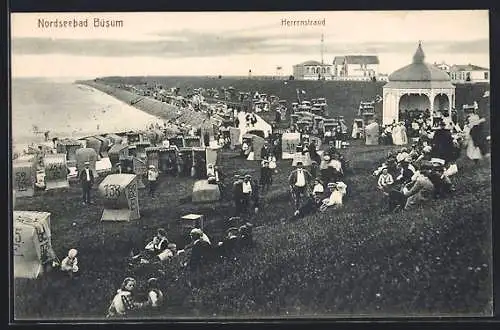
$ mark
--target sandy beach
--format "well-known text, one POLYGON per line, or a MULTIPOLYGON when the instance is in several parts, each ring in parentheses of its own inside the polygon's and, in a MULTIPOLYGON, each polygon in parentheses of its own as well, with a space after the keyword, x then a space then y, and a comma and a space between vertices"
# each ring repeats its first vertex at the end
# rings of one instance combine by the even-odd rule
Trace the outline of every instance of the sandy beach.
MULTIPOLYGON (((211 128, 212 123, 204 113, 194 111, 186 109, 182 109, 182 116, 177 114, 179 108, 173 105, 162 102, 150 97, 144 97, 139 101, 132 106, 153 116, 166 120, 174 121, 177 117, 180 123, 188 124, 196 127, 211 128)), ((86 85, 112 96, 119 100, 124 102, 130 105, 131 101, 137 100, 140 96, 129 91, 92 81, 78 81, 79 84, 86 85)))

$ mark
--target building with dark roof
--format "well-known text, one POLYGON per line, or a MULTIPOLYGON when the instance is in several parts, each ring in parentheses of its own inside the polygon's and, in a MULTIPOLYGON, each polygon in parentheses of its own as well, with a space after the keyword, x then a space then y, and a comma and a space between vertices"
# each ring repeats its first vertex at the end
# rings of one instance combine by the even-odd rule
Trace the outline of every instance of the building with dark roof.
POLYGON ((332 65, 328 64, 323 64, 317 61, 311 60, 312 61, 307 61, 293 66, 293 73, 294 79, 299 80, 322 80, 320 79, 328 80, 332 80, 332 65))
POLYGON ((388 78, 389 82, 383 86, 383 124, 389 124, 400 119, 400 113, 412 110, 424 111, 428 109, 431 113, 447 111, 451 116, 451 109, 454 108, 455 100, 455 87, 452 83, 450 77, 446 72, 431 64, 425 63, 425 55, 423 50, 420 42, 410 64, 391 73, 388 78))
POLYGON ((489 69, 475 65, 469 64, 465 65, 451 65, 449 73, 451 78, 453 82, 458 83, 464 83, 485 82, 489 82, 490 74, 489 69))
POLYGON ((379 73, 379 61, 378 56, 370 55, 348 55, 344 56, 335 56, 333 63, 333 74, 336 80, 370 80, 377 77, 379 73))

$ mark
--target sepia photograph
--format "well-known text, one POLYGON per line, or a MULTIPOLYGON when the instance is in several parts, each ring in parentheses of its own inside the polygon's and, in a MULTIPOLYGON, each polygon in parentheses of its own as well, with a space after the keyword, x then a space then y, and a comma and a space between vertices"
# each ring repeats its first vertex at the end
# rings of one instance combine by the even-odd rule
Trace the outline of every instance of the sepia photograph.
POLYGON ((10 13, 11 173, 10 280, 13 321, 106 322, 120 320, 165 320, 360 319, 456 317, 493 317, 492 206, 490 113, 490 46, 488 10, 418 10, 408 11, 140 12, 50 12, 10 13))

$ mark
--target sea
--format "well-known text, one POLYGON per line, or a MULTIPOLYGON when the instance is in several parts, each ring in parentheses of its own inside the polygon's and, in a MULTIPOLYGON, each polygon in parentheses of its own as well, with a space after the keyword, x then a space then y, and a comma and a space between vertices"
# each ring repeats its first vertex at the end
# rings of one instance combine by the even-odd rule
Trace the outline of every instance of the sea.
POLYGON ((12 78, 11 93, 12 108, 11 112, 12 128, 12 144, 14 151, 19 151, 32 143, 43 143, 45 139, 43 132, 48 131, 50 140, 55 137, 62 138, 66 137, 79 138, 94 135, 138 129, 144 129, 152 123, 164 123, 160 118, 150 115, 133 107, 128 104, 88 86, 74 83, 74 79, 22 78, 12 78))

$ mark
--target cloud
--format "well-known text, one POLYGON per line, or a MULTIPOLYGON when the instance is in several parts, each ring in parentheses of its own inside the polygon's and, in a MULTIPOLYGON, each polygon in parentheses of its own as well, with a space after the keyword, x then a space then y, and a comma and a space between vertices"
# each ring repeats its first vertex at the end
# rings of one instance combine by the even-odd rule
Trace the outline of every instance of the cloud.
MULTIPOLYGON (((37 55, 64 54, 68 55, 110 57, 150 57, 173 58, 200 57, 211 57, 233 55, 298 54, 306 55, 319 53, 319 34, 310 32, 304 33, 286 33, 258 34, 256 31, 249 35, 241 31, 232 31, 223 33, 201 32, 189 30, 181 30, 173 32, 156 32, 158 40, 145 40, 141 41, 123 40, 110 40, 102 39, 86 40, 43 38, 12 38, 12 54, 37 55)), ((332 56, 338 54, 356 54, 401 53, 412 54, 417 46, 417 40, 409 42, 378 42, 374 41, 357 43, 336 42, 332 37, 325 41, 325 54, 332 56)), ((423 42, 425 53, 489 53, 489 42, 486 38, 470 41, 442 42, 433 41, 423 42)))

